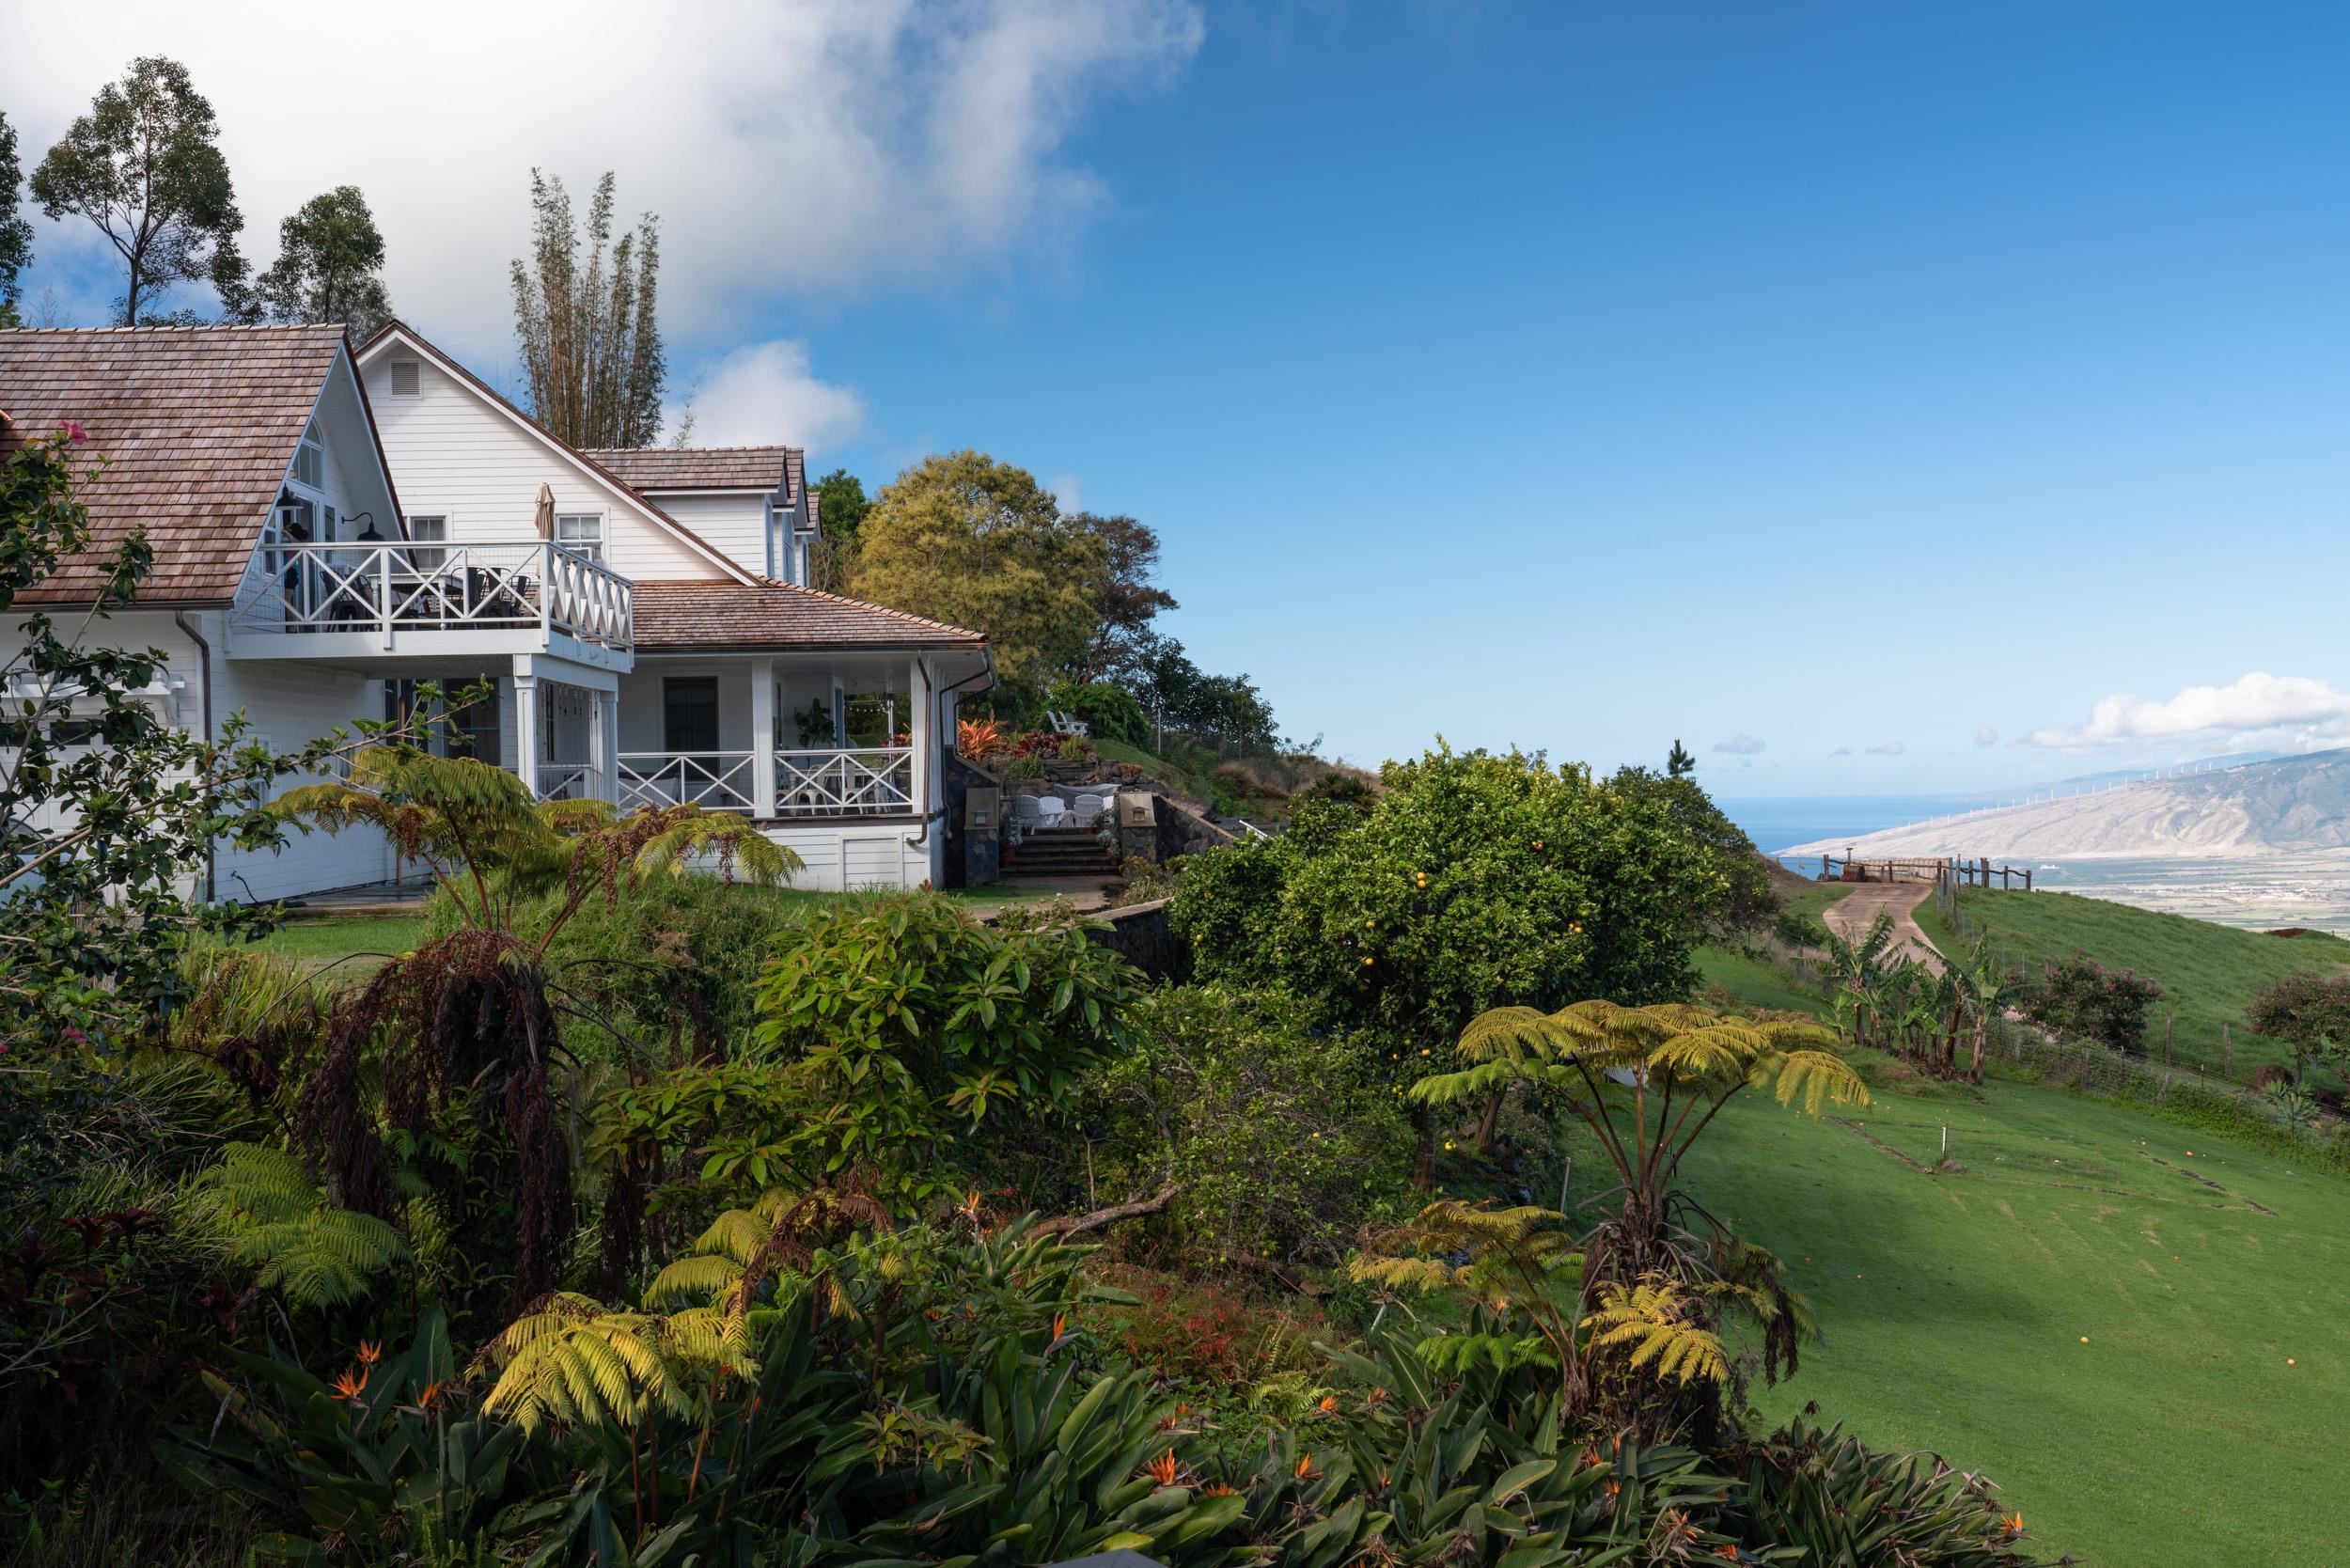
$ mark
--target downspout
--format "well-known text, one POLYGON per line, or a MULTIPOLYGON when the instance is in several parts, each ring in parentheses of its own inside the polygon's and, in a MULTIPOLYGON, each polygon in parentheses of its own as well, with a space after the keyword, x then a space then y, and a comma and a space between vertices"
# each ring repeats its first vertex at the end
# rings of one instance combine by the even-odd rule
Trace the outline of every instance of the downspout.
MULTIPOLYGON (((943 698, 980 680, 994 681, 995 673, 991 650, 985 652, 985 664, 981 671, 930 694, 933 726, 943 726, 944 717, 943 698)), ((925 848, 931 823, 945 815, 943 788, 940 796, 943 804, 934 811, 927 811, 917 835, 903 840, 910 848, 925 848)), ((943 784, 943 767, 930 771, 933 786, 943 784)), ((927 682, 930 675, 924 663, 917 657, 916 667, 927 682)))
MULTIPOLYGON (((212 687, 210 676, 210 645, 184 611, 174 611, 174 621, 179 630, 194 644, 198 653, 199 698, 202 732, 205 744, 210 745, 213 737, 212 687)), ((206 849, 205 902, 209 903, 216 901, 216 839, 208 839, 206 849)))

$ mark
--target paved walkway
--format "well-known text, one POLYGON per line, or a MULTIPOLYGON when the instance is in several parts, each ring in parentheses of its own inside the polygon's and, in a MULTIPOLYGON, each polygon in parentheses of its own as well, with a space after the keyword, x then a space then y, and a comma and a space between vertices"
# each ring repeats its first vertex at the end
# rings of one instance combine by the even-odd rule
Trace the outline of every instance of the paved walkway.
POLYGON ((1856 944, 1862 940, 1880 912, 1893 917, 1893 941, 1887 956, 1895 963, 1914 957, 1937 974, 1945 968, 1944 960, 1916 922, 1915 910, 1935 891, 1932 883, 1867 883, 1855 886, 1847 895, 1827 906, 1821 918, 1836 935, 1856 944))

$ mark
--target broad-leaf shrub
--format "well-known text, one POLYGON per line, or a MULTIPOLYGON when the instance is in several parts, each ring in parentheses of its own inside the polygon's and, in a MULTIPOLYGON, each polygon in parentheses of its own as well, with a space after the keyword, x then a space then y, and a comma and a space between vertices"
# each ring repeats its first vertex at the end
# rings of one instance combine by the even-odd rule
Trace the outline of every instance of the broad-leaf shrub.
POLYGON ((2144 1049, 2150 1008, 2164 996, 2159 984, 2128 971, 2111 971, 2082 954, 2045 963, 2039 978, 2024 989, 2020 997, 2021 1010, 2035 1022, 2072 1039, 2093 1041, 2116 1050, 2137 1054, 2144 1049))
POLYGON ((1087 1071, 1126 1047, 1125 1011, 1137 993, 1139 975, 1073 923, 1026 931, 991 931, 936 895, 918 894, 828 911, 785 932, 756 989, 759 1018, 747 1059, 791 1065, 813 1119, 801 1140, 811 1155, 796 1167, 813 1179, 870 1164, 903 1196, 922 1198, 951 1184, 952 1169, 940 1163, 949 1140, 1004 1116, 1043 1117, 1070 1106, 1087 1071))
POLYGON ((1526 754, 1455 753, 1447 748, 1383 768, 1381 792, 1363 805, 1301 800, 1286 835, 1194 856, 1171 910, 1177 931, 1192 945, 1198 978, 1242 989, 1285 988, 1310 1005, 1316 1023, 1347 1030, 1400 1077, 1417 1077, 1419 1053, 1445 1048, 1479 1012, 1508 1003, 1552 1011, 1579 996, 1606 994, 1637 1004, 1685 996, 1696 980, 1689 954, 1722 889, 1711 855, 1656 798, 1526 754))
POLYGON ((1171 1253, 1170 1261, 1203 1266, 1257 1258, 1325 1265, 1340 1261, 1365 1217, 1399 1216, 1406 1201, 1412 1130, 1394 1090, 1342 1039, 1306 1028, 1296 1004, 1203 987, 1161 989, 1141 998, 1128 1012, 1135 1049, 1100 1068, 1087 1085, 1086 1121, 1101 1140, 1092 1153, 1104 1202, 1171 1183, 1178 1190, 1165 1211, 1143 1221, 1137 1245, 1171 1253))

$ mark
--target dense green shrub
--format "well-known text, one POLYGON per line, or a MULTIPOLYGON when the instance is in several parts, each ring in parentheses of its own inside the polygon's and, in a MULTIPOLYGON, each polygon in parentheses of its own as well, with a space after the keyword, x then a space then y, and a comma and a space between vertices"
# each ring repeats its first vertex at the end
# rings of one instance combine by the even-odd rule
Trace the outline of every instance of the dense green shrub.
POLYGON ((1138 993, 1140 975, 1070 921, 1020 931, 989 929, 935 894, 914 894, 827 909, 782 932, 754 991, 759 1017, 747 1058, 789 1065, 807 1095, 808 1121, 791 1139, 786 1162, 807 1180, 870 1164, 894 1187, 917 1198, 941 1189, 953 1176, 942 1158, 956 1133, 976 1131, 993 1118, 1050 1116, 1073 1103, 1086 1072, 1126 1047, 1125 1010, 1138 993))
POLYGON ((2044 964, 2041 975, 2025 988, 2020 998, 2022 1011, 2032 1020, 2067 1037, 2095 1042, 2122 1052, 2136 1053, 2143 1051, 2149 1009, 2164 995, 2159 984, 2127 971, 2110 971, 2082 954, 2044 964))
POLYGON ((1391 1086, 1342 1040, 1308 1031, 1295 1004, 1206 988, 1167 988, 1141 998, 1128 1013, 1135 1049, 1096 1071, 1085 1093, 1087 1121, 1103 1136, 1094 1156, 1104 1203, 1170 1184, 1176 1194, 1164 1211, 1143 1222, 1141 1245, 1165 1248, 1183 1263, 1210 1264, 1271 1258, 1286 1262, 1335 1263, 1365 1219, 1401 1217, 1408 1177, 1412 1128, 1391 1086))
MULTIPOLYGON (((760 966, 772 956, 776 935, 822 906, 809 894, 692 874, 649 878, 586 901, 558 932, 545 957, 548 974, 583 1004, 578 1026, 566 1030, 566 1044, 588 1060, 620 1060, 631 1046, 670 1057, 669 1045, 747 1043, 753 1024, 752 987, 760 966)), ((566 896, 556 889, 519 904, 516 924, 526 931, 541 927, 566 896)), ((430 939, 446 936, 462 923, 453 901, 437 894, 428 906, 430 939)))
POLYGON ((1720 940, 1762 929, 1779 913, 1779 900, 1771 886, 1769 866, 1749 838, 1716 807, 1702 787, 1686 776, 1660 775, 1639 767, 1624 767, 1609 780, 1609 787, 1624 797, 1655 804, 1705 850, 1717 884, 1707 897, 1707 917, 1711 934, 1720 940))
POLYGON ((2304 1075, 2312 1062, 2323 1058, 2340 1068, 2350 1064, 2350 977, 2303 970, 2281 977, 2261 988, 2248 1011, 2248 1021, 2256 1032, 2287 1042, 2293 1047, 2297 1072, 2304 1075))
POLYGON ((1151 740, 1151 725, 1138 700, 1123 687, 1103 681, 1084 685, 1066 682, 1054 684, 1043 693, 1042 709, 1071 714, 1086 722, 1092 735, 1136 746, 1147 746, 1151 740))
POLYGON ((1453 1042, 1470 1020, 1492 1006, 1521 1003, 1547 1011, 1591 995, 1636 1004, 1684 997, 1697 979, 1689 957, 1722 888, 1712 856, 1651 794, 1594 781, 1579 764, 1554 768, 1538 757, 1446 750, 1384 767, 1380 794, 1365 806, 1301 800, 1287 834, 1194 856, 1172 909, 1176 928, 1192 946, 1199 978, 1243 989, 1285 988, 1308 1002, 1316 1023, 1351 1031, 1380 1059, 1405 1065, 1453 1042))

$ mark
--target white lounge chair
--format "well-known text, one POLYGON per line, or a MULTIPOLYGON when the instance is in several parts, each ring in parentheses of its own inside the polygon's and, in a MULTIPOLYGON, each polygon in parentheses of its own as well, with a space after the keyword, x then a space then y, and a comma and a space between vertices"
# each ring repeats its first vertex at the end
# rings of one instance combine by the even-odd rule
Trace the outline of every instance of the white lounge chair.
POLYGON ((1090 827, 1095 824, 1103 815, 1110 809, 1110 797, 1087 792, 1076 797, 1073 808, 1076 825, 1090 827))

